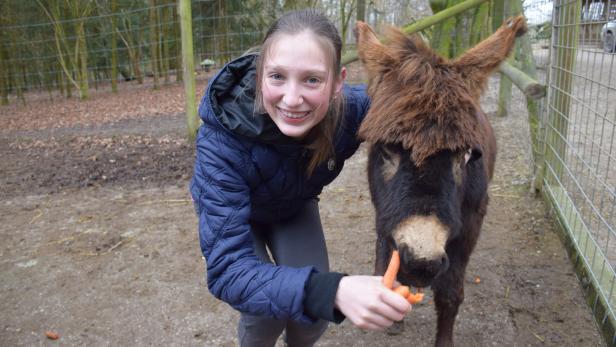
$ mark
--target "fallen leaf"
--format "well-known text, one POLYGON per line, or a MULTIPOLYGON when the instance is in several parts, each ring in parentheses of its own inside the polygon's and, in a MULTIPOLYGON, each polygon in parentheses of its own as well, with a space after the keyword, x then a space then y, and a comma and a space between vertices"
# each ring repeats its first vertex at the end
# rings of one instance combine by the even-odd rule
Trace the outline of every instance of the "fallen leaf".
POLYGON ((48 339, 55 340, 59 339, 59 337, 60 337, 58 333, 51 331, 46 331, 45 334, 48 339))

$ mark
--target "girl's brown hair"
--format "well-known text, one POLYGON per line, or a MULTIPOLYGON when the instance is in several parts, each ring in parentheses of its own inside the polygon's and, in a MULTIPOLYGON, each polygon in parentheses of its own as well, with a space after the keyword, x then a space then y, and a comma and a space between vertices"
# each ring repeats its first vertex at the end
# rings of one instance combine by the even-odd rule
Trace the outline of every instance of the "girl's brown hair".
MULTIPOLYGON (((341 73, 341 55, 342 41, 338 31, 331 21, 319 11, 312 9, 305 9, 287 13, 278 19, 269 29, 261 45, 256 64, 256 82, 255 112, 263 112, 262 84, 264 61, 275 40, 280 34, 295 35, 306 31, 311 33, 322 48, 331 58, 330 66, 333 73, 330 83, 334 83, 341 73)), ((334 154, 334 147, 333 140, 337 126, 341 120, 344 102, 342 92, 341 94, 331 98, 327 112, 323 120, 310 130, 307 138, 312 140, 307 146, 313 152, 308 164, 307 171, 309 176, 319 164, 329 159, 334 154)))

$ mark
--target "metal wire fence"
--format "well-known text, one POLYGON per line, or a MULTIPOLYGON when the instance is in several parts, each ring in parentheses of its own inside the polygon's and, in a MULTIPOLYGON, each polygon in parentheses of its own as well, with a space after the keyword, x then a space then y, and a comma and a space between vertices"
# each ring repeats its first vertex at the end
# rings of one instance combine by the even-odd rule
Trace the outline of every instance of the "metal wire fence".
MULTIPOLYGON (((136 85, 155 86, 182 80, 181 34, 179 26, 179 18, 176 0, 108 1, 83 0, 74 2, 50 1, 26 1, 9 0, 0 4, 0 90, 3 104, 19 99, 25 102, 27 98, 69 96, 93 89, 108 90, 110 84, 124 88, 136 85)), ((204 62, 196 73, 202 73, 210 70, 258 43, 269 23, 262 1, 230 1, 192 0, 194 54, 198 64, 204 62)))
POLYGON ((525 12, 531 23, 531 34, 540 80, 548 85, 548 97, 543 100, 540 109, 540 130, 536 136, 541 140, 542 154, 537 158, 538 182, 546 199, 555 212, 565 232, 565 239, 579 274, 593 312, 608 344, 616 346, 616 274, 614 269, 616 265, 616 151, 614 147, 616 134, 616 57, 613 38, 609 33, 613 22, 616 27, 616 3, 612 1, 555 0, 551 1, 527 1, 525 12), (552 35, 540 35, 550 30, 552 35))
MULTIPOLYGON (((113 90, 143 86, 157 87, 161 84, 176 82, 182 80, 181 34, 177 0, 80 0, 76 1, 48 0, 21 1, 17 0, 0 1, 0 102, 4 104, 42 97, 49 98, 83 96, 94 90, 113 90)), ((351 28, 356 14, 351 10, 356 1, 333 1, 304 0, 279 2, 248 0, 190 0, 192 11, 193 48, 198 77, 206 78, 211 71, 258 44, 271 23, 284 11, 311 5, 318 7, 345 33, 348 41, 353 41, 351 28), (346 22, 346 29, 342 30, 342 22, 346 22)), ((430 8, 425 4, 417 5, 390 0, 382 0, 366 4, 366 20, 374 26, 384 23, 400 25, 424 15, 430 8)))
POLYGON ((2 5, 3 16, 0 28, 0 85, 3 103, 8 103, 10 97, 17 98, 25 102, 27 92, 29 98, 37 97, 36 91, 48 91, 42 95, 53 97, 58 95, 69 96, 92 88, 97 89, 107 87, 111 81, 143 83, 159 78, 165 82, 171 81, 174 75, 181 80, 181 75, 176 73, 181 66, 180 35, 175 1, 126 2, 108 1, 80 1, 63 3, 59 1, 30 1, 24 2, 9 0, 2 5))

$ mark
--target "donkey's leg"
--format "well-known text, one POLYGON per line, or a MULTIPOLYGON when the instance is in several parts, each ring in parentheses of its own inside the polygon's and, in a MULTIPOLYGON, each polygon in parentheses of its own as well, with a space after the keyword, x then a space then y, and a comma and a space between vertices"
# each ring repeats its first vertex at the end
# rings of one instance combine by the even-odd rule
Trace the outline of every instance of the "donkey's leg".
POLYGON ((453 346, 453 329, 458 310, 464 299, 464 274, 468 259, 459 259, 465 257, 457 257, 450 257, 450 267, 448 271, 439 276, 432 286, 437 314, 437 332, 435 345, 439 347, 446 347, 453 346))

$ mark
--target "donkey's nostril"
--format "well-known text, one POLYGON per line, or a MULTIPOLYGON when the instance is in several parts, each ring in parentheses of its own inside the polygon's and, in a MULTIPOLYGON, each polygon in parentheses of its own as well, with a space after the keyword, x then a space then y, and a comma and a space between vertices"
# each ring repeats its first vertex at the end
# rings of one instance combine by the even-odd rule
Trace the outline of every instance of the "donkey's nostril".
POLYGON ((413 259, 413 254, 411 250, 409 249, 408 245, 405 244, 398 248, 400 254, 400 258, 402 266, 404 266, 404 264, 409 264, 413 259))

